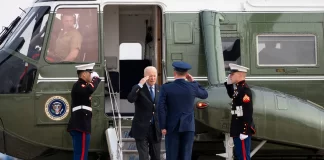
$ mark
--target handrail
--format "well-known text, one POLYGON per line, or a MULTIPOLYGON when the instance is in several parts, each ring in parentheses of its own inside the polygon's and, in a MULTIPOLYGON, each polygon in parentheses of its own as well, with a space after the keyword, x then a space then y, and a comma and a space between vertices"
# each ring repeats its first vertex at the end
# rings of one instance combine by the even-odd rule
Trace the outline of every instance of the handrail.
POLYGON ((162 74, 164 81, 163 83, 162 81, 162 84, 168 82, 167 75, 166 64, 164 63, 166 63, 164 59, 162 61, 162 71, 163 69, 162 74))
POLYGON ((117 159, 121 160, 123 159, 122 152, 122 140, 121 123, 121 116, 118 104, 116 98, 116 94, 115 96, 112 84, 110 77, 106 68, 106 59, 105 62, 105 72, 107 80, 108 90, 112 107, 113 114, 113 118, 115 129, 115 130, 117 137, 118 141, 117 154, 118 154, 117 159), (117 124, 116 123, 117 119, 116 118, 115 111, 117 111, 118 121, 118 126, 116 131, 116 128, 117 124), (114 98, 114 103, 113 101, 114 98))

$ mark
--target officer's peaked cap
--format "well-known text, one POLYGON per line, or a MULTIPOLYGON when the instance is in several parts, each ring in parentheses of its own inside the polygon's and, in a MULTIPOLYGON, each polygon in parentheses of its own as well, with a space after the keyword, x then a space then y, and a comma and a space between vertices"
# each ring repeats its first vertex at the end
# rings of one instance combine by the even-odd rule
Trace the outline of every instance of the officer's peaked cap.
POLYGON ((87 64, 75 66, 78 72, 79 71, 92 71, 95 64, 96 63, 89 63, 91 64, 87 64))
POLYGON ((231 63, 229 63, 229 66, 232 73, 237 72, 248 72, 246 71, 250 69, 249 68, 235 64, 231 63))
POLYGON ((192 68, 191 65, 185 62, 181 61, 175 61, 177 62, 173 62, 172 66, 173 66, 175 71, 182 72, 186 72, 192 68))

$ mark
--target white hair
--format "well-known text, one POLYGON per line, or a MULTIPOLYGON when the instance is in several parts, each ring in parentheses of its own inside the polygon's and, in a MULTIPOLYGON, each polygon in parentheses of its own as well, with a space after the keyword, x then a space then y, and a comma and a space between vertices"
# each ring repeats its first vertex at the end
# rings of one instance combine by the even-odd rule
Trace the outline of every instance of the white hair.
POLYGON ((157 74, 157 69, 153 66, 147 66, 144 70, 144 74, 145 76, 147 72, 151 71, 155 71, 157 74))

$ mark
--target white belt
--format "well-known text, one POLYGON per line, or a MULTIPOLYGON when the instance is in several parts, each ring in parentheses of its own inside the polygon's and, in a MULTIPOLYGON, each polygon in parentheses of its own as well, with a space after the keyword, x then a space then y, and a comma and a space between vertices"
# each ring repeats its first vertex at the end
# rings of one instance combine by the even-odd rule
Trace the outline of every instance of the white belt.
POLYGON ((237 114, 239 112, 235 110, 231 110, 231 114, 234 115, 232 114, 237 114))
POLYGON ((242 106, 236 106, 236 110, 231 110, 231 114, 234 115, 235 114, 239 117, 243 116, 243 111, 242 106))
POLYGON ((73 107, 72 112, 82 109, 89 110, 87 111, 92 111, 92 108, 91 107, 80 105, 82 106, 79 106, 73 107))

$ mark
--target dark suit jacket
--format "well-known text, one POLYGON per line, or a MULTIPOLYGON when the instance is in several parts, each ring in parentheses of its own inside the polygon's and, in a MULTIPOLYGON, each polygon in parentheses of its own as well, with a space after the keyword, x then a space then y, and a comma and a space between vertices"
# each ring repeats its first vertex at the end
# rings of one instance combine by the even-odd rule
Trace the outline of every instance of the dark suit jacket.
POLYGON ((151 124, 152 113, 154 112, 155 136, 154 136, 156 141, 159 142, 161 141, 162 134, 159 126, 158 117, 156 110, 156 105, 158 101, 159 93, 159 87, 156 83, 155 88, 155 100, 153 101, 150 94, 149 89, 145 83, 142 88, 137 84, 133 86, 133 87, 127 98, 130 103, 134 103, 135 101, 135 114, 133 119, 132 124, 131 130, 129 134, 132 137, 136 139, 144 139, 148 132, 149 127, 151 124))

